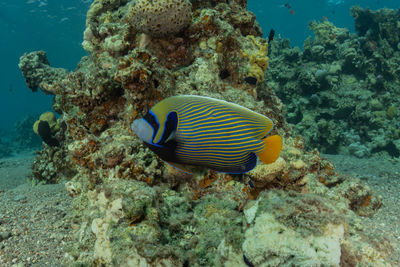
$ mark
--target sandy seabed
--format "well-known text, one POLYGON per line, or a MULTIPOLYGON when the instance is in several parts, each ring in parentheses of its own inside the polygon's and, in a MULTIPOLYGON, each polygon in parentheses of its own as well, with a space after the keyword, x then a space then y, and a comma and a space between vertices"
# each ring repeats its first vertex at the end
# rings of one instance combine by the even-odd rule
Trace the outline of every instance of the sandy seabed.
MULTIPOLYGON (((62 260, 65 254, 64 248, 71 240, 71 229, 65 218, 70 209, 71 200, 64 188, 64 184, 32 186, 28 179, 31 172, 30 167, 34 157, 33 153, 27 153, 9 158, 0 159, 0 266, 62 266, 62 260)), ((388 252, 388 255, 394 266, 400 266, 400 163, 393 163, 380 158, 360 159, 348 156, 336 155, 323 155, 334 162, 338 172, 348 174, 361 180, 372 188, 376 194, 383 195, 383 206, 372 218, 363 218, 365 234, 372 237, 377 246, 388 252)))
POLYGON ((374 157, 367 159, 360 159, 352 156, 334 155, 322 155, 334 163, 336 171, 359 179, 372 188, 374 193, 382 196, 382 207, 371 217, 367 217, 362 220, 364 228, 365 234, 369 236, 375 243, 376 247, 381 247, 383 251, 387 251, 389 259, 392 261, 393 266, 400 266, 400 162, 390 162, 387 158, 374 157))
POLYGON ((69 212, 71 200, 66 191, 63 184, 32 186, 28 178, 31 173, 31 166, 34 157, 33 153, 27 153, 10 158, 0 159, 0 266, 13 266, 17 267, 30 266, 60 266, 65 253, 64 248, 67 242, 70 242, 70 236, 71 230, 65 220, 65 215, 69 212))

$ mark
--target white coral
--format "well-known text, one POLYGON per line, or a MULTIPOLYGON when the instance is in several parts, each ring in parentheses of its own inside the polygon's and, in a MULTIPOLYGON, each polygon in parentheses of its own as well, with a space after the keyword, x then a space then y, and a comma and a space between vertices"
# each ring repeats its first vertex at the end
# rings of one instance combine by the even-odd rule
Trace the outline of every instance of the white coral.
POLYGON ((288 227, 277 221, 273 215, 269 213, 263 213, 256 218, 254 226, 248 229, 245 234, 245 240, 242 247, 245 254, 249 261, 256 266, 313 266, 339 266, 341 253, 341 244, 344 234, 344 225, 335 225, 328 224, 323 235, 319 236, 312 235, 304 238, 299 232, 299 229, 293 229, 288 227))

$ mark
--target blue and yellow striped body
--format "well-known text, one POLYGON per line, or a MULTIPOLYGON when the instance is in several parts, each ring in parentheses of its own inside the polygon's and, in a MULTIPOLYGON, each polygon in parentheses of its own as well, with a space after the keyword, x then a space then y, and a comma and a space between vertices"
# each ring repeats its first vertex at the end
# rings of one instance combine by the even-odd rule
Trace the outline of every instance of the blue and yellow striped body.
POLYGON ((147 135, 138 133, 143 127, 143 123, 135 122, 132 127, 151 149, 166 161, 207 167, 214 170, 231 173, 244 173, 254 168, 257 162, 257 155, 265 149, 265 144, 262 138, 266 136, 273 126, 272 122, 269 118, 238 105, 224 101, 206 97, 194 96, 175 96, 166 99, 155 105, 143 119, 151 126, 152 134, 145 125, 147 135))

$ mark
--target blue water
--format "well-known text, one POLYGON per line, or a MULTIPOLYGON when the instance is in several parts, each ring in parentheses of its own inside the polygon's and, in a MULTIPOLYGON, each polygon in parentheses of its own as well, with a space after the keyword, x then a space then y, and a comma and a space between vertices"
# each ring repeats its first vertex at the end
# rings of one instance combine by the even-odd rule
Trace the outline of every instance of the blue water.
POLYGON ((290 1, 286 0, 258 0, 256 1, 248 0, 248 9, 255 13, 258 21, 262 26, 264 35, 268 35, 270 28, 274 28, 277 34, 290 39, 292 45, 302 47, 304 40, 312 34, 308 29, 309 22, 314 20, 318 21, 322 20, 326 17, 330 21, 337 27, 344 27, 354 32, 354 21, 350 14, 350 7, 356 5, 374 10, 386 7, 394 9, 400 8, 400 0, 294 0, 290 1), (287 2, 290 6, 290 8, 295 14, 290 13, 289 8, 284 6, 287 2))
POLYGON ((1 0, 0 5, 0 46, 1 59, 0 74, 0 105, 1 119, 0 124, 2 129, 11 130, 14 126, 15 122, 20 120, 28 114, 36 115, 51 109, 52 97, 44 95, 41 91, 33 94, 26 85, 18 66, 19 58, 23 53, 38 50, 45 50, 51 65, 57 67, 61 67, 73 70, 85 52, 81 47, 81 42, 85 25, 85 18, 90 2, 78 0, 58 0, 54 1, 40 0, 1 0))
MULTIPOLYGON (((41 91, 33 93, 26 86, 17 65, 20 57, 23 53, 38 50, 45 50, 52 66, 65 68, 73 70, 81 57, 85 55, 85 51, 81 48, 81 44, 85 22, 86 11, 90 5, 90 0, 1 0, 0 5, 0 53, 1 58, 0 73, 0 109, 1 115, 0 120, 0 132, 12 129, 15 123, 20 120, 28 114, 37 115, 45 111, 51 110, 52 97, 44 95, 41 91)), ((313 20, 319 20, 325 17, 339 27, 346 27, 353 31, 353 21, 349 11, 350 6, 355 5, 376 9, 384 7, 393 8, 400 8, 399 0, 295 0, 291 1, 265 0, 249 0, 248 6, 256 15, 266 35, 272 27, 282 37, 290 39, 292 45, 301 47, 305 38, 311 34, 307 27, 308 23, 313 20), (284 5, 285 3, 289 4, 292 12, 284 5)))

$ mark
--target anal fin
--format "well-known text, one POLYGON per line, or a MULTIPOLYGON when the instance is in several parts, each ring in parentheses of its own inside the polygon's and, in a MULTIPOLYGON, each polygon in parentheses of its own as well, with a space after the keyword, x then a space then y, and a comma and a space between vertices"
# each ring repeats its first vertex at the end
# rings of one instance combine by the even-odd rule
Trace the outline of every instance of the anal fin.
POLYGON ((167 162, 168 164, 178 170, 187 174, 193 175, 193 173, 185 169, 187 168, 183 165, 178 163, 167 162))

